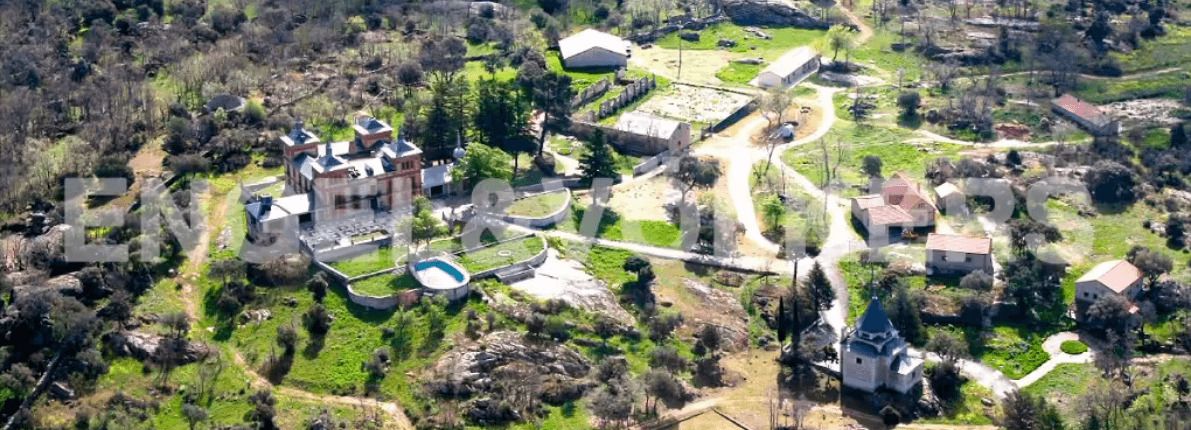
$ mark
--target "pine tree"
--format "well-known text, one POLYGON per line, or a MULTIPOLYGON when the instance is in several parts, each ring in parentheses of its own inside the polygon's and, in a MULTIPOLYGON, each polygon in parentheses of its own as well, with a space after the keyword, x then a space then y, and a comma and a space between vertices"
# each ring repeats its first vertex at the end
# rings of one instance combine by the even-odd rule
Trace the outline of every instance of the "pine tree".
POLYGON ((915 303, 908 290, 905 286, 899 284, 893 294, 891 306, 889 306, 889 317, 894 326, 903 337, 912 344, 922 344, 925 340, 925 330, 922 323, 919 308, 915 303))
POLYGON ((1180 148, 1186 145, 1189 140, 1183 123, 1180 123, 1171 128, 1171 133, 1170 148, 1180 148))
POLYGON ((830 282, 827 277, 825 272, 819 262, 816 260, 805 282, 805 285, 810 295, 815 310, 821 311, 829 309, 832 301, 836 297, 830 282))
POLYGON ((583 183, 590 184, 597 178, 614 178, 618 176, 615 170, 611 148, 605 141, 604 135, 602 131, 596 130, 593 134, 591 141, 587 145, 589 150, 580 158, 583 183))
POLYGON ((783 297, 779 297, 779 304, 776 319, 779 345, 783 344, 788 337, 787 322, 787 317, 785 309, 785 301, 783 297))

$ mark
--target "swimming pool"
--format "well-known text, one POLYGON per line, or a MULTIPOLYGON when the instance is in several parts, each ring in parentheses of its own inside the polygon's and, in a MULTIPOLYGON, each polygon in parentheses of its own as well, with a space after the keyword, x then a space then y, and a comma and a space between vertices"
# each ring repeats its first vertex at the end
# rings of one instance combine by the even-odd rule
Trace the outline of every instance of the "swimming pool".
POLYGON ((464 268, 446 259, 439 257, 433 257, 412 264, 411 268, 415 278, 430 294, 445 294, 452 300, 464 297, 468 294, 468 284, 471 277, 464 268))

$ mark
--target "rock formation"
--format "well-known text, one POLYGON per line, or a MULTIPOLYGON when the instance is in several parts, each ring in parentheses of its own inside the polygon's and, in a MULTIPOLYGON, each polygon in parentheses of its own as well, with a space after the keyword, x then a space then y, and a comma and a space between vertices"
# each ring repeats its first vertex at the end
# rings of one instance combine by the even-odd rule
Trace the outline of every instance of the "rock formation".
POLYGON ((796 7, 790 2, 779 0, 724 0, 721 4, 726 15, 735 23, 741 25, 763 25, 790 26, 813 29, 825 29, 829 27, 828 23, 821 20, 796 7))

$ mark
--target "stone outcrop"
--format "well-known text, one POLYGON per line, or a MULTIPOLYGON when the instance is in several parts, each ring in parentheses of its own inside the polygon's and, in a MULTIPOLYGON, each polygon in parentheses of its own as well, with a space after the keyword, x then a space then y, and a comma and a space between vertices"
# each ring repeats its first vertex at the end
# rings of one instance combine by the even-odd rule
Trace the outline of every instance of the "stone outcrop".
MULTIPOLYGON (((136 331, 112 332, 104 338, 108 346, 118 354, 132 357, 142 361, 152 360, 157 361, 160 356, 162 345, 168 343, 165 337, 155 334, 136 331)), ((177 346, 177 359, 179 363, 184 364, 199 361, 213 352, 205 343, 185 341, 186 344, 177 346)))
MULTIPOLYGON (((439 391, 449 390, 457 395, 470 395, 492 391, 502 373, 516 374, 528 371, 543 378, 543 385, 563 384, 580 385, 591 369, 591 365, 579 352, 553 342, 536 342, 527 340, 518 332, 500 331, 487 334, 473 345, 446 353, 435 365, 434 373, 445 380, 439 381, 439 391)), ((566 397, 566 393, 558 392, 551 395, 566 397)))
POLYGON ((700 307, 712 311, 693 315, 684 315, 688 320, 688 325, 695 329, 696 334, 705 325, 709 325, 715 328, 720 335, 723 349, 730 352, 735 352, 747 349, 749 340, 748 329, 748 316, 736 295, 690 279, 683 279, 683 285, 692 297, 700 301, 700 307))
POLYGON ((790 2, 779 0, 724 0, 721 4, 725 14, 735 23, 741 25, 763 25, 786 26, 814 29, 825 29, 829 27, 828 23, 812 16, 806 12, 796 7, 790 2))

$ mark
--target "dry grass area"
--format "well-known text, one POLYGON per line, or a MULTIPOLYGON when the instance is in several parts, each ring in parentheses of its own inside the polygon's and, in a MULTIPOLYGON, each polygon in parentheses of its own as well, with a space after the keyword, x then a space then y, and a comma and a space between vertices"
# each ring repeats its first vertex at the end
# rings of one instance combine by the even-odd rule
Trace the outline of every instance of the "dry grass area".
POLYGON ((689 85, 675 84, 662 94, 650 98, 641 105, 638 110, 661 116, 679 119, 690 122, 712 124, 717 123, 728 117, 734 112, 748 103, 753 97, 743 94, 689 85))
POLYGON ((679 50, 660 48, 656 46, 646 49, 634 47, 630 61, 635 65, 658 75, 674 80, 713 85, 719 85, 723 83, 715 76, 716 72, 729 64, 730 60, 739 55, 728 52, 715 50, 685 51, 682 56, 682 64, 681 77, 678 73, 679 55, 679 50))
POLYGON ((658 175, 647 180, 638 182, 629 187, 616 189, 610 200, 610 207, 624 219, 629 220, 668 220, 664 205, 668 201, 675 200, 680 191, 673 186, 668 176, 664 175, 658 175))

